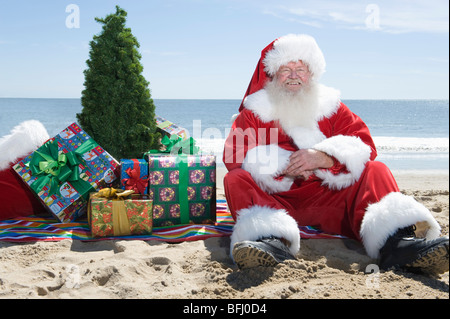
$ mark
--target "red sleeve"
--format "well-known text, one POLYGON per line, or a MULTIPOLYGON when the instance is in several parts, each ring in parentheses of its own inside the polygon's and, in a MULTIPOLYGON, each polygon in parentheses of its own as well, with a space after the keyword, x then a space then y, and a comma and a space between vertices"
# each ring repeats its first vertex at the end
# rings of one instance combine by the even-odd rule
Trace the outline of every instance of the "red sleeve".
POLYGON ((353 113, 343 102, 335 115, 336 118, 334 124, 334 135, 343 135, 356 136, 360 138, 364 143, 371 147, 372 152, 371 155, 371 160, 374 160, 376 158, 377 154, 376 148, 368 127, 359 116, 353 113))
POLYGON ((243 109, 233 123, 231 129, 230 133, 225 141, 223 157, 223 162, 229 171, 236 168, 240 168, 247 152, 251 148, 255 147, 257 142, 257 136, 259 121, 252 112, 246 109, 243 109))
MULTIPOLYGON (((329 120, 331 124, 331 130, 328 132, 327 137, 338 136, 336 135, 353 136, 357 136, 366 144, 371 148, 370 160, 374 160, 377 155, 376 147, 370 133, 369 129, 362 119, 351 111, 342 101, 337 111, 329 120)), ((332 157, 334 161, 334 165, 329 170, 335 174, 347 172, 346 166, 338 161, 335 157, 332 157)))

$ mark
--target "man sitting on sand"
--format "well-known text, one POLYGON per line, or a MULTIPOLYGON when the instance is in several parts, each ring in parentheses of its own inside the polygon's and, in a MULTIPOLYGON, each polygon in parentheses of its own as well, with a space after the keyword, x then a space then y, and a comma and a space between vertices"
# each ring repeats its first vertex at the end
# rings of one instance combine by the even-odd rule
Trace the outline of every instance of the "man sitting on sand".
POLYGON ((230 251, 234 260, 240 268, 274 265, 287 259, 294 259, 300 248, 299 225, 315 226, 326 232, 339 234, 361 241, 370 257, 377 258, 382 269, 403 268, 438 274, 449 270, 448 237, 440 237, 440 227, 429 211, 411 197, 401 194, 392 173, 383 163, 375 161, 377 152, 368 128, 362 120, 340 101, 340 91, 318 83, 325 70, 325 59, 315 40, 308 35, 286 35, 274 41, 264 49, 230 133, 225 143, 224 162, 229 171, 224 178, 225 193, 230 210, 236 222, 231 239, 230 251))

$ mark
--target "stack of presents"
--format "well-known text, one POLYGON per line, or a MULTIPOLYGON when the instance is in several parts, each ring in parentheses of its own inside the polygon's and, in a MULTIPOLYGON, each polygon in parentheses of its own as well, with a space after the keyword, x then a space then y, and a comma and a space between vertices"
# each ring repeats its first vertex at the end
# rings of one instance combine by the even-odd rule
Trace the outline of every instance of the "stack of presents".
POLYGON ((118 161, 93 140, 78 124, 74 123, 46 142, 35 151, 16 164, 13 169, 52 214, 62 223, 69 223, 86 214, 91 231, 92 237, 102 237, 151 234, 154 227, 161 227, 186 224, 214 224, 216 220, 216 156, 202 154, 192 138, 188 138, 186 130, 160 117, 156 117, 157 126, 163 136, 161 143, 166 146, 164 150, 149 150, 142 159, 122 159, 118 161))

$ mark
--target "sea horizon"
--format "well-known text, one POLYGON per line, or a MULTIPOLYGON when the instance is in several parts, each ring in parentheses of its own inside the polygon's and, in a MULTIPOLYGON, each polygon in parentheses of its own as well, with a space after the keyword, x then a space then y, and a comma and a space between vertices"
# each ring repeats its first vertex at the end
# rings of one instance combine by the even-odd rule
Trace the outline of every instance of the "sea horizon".
MULTIPOLYGON (((386 163, 392 170, 449 170, 449 103, 447 99, 342 99, 344 103, 367 124, 370 130, 378 151, 377 159, 386 163)), ((155 114, 168 120, 186 129, 206 151, 215 154, 219 164, 222 156, 223 145, 231 127, 231 117, 238 112, 241 99, 160 99, 152 98, 155 105, 155 114), (200 121, 201 128, 196 135, 194 129, 195 121, 200 121)), ((54 136, 67 126, 76 121, 76 114, 82 111, 81 98, 0 98, 0 133, 0 138, 8 134, 17 125, 26 120, 35 119, 41 121, 46 128, 50 136, 54 136)))
MULTIPOLYGON (((352 100, 350 101, 356 100, 360 100, 383 101, 387 101, 391 100, 396 101, 417 101, 428 100, 445 101, 449 101, 449 98, 345 98, 341 101, 352 100)), ((160 98, 150 97, 154 100, 242 100, 242 98, 160 98)), ((0 99, 71 99, 73 100, 80 99, 81 101, 81 97, 23 97, 0 97, 0 99)))

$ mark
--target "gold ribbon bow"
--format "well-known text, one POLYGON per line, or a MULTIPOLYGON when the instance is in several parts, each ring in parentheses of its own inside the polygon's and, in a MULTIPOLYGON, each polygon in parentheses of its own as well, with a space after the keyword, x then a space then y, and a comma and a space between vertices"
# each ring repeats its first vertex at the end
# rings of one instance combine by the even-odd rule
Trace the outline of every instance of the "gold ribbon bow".
POLYGON ((104 198, 108 200, 112 200, 112 216, 114 236, 123 236, 130 235, 131 231, 128 218, 124 201, 125 198, 133 194, 135 192, 132 190, 126 190, 111 188, 105 188, 98 191, 97 193, 91 194, 91 198, 104 198))

